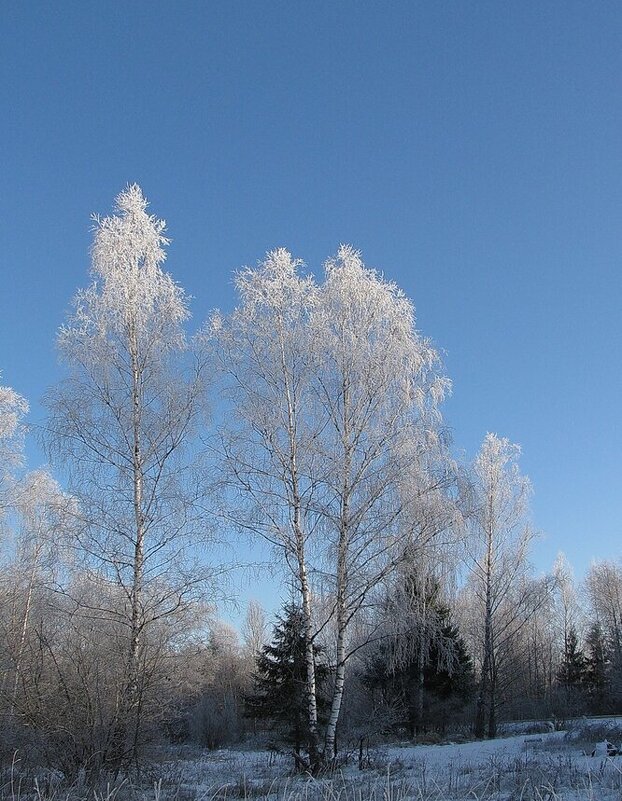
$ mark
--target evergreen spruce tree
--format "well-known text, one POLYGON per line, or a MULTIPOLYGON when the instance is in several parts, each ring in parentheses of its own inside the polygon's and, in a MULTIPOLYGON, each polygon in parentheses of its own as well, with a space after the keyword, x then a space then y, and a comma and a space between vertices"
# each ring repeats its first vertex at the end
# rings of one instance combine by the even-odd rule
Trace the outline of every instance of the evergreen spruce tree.
POLYGON ((586 691, 588 696, 589 712, 596 714, 603 714, 607 709, 607 703, 609 692, 609 678, 608 673, 609 663, 605 638, 600 623, 596 622, 590 628, 586 640, 587 655, 586 659, 585 682, 586 691))
POLYGON ((444 731, 450 718, 458 716, 474 697, 475 683, 473 664, 465 643, 457 627, 452 621, 450 608, 439 600, 437 586, 431 595, 434 599, 434 615, 438 629, 437 635, 430 639, 423 674, 423 708, 421 709, 419 690, 420 686, 419 641, 421 633, 416 626, 399 636, 402 643, 382 642, 368 660, 363 677, 364 684, 371 690, 379 693, 385 705, 396 710, 398 714, 396 729, 407 729, 411 736, 430 728, 444 731), (397 648, 409 657, 395 661, 393 652, 397 648))
POLYGON ((578 636, 575 628, 571 627, 569 633, 563 661, 558 671, 557 677, 560 684, 564 687, 577 689, 583 685, 586 677, 586 659, 584 654, 578 643, 578 636))
MULTIPOLYGON (((301 608, 291 602, 285 608, 273 630, 273 642, 264 646, 256 658, 256 668, 253 678, 254 692, 246 698, 246 716, 264 720, 283 740, 292 744, 296 754, 300 754, 303 744, 308 743, 308 737, 306 641, 304 631, 304 616, 301 608)), ((328 667, 321 662, 322 648, 315 646, 314 651, 316 662, 316 677, 320 715, 327 702, 322 703, 322 689, 328 674, 328 667)))
POLYGON ((557 680, 561 689, 561 699, 563 706, 563 712, 576 715, 584 711, 585 703, 585 685, 587 666, 585 655, 579 645, 576 629, 572 626, 569 631, 563 660, 557 674, 557 680))
POLYGON ((433 646, 429 665, 425 668, 424 679, 424 688, 427 701, 426 720, 436 728, 444 732, 450 719, 460 714, 474 698, 475 690, 475 676, 472 659, 457 626, 452 623, 450 610, 446 606, 442 610, 442 616, 445 621, 441 630, 442 638, 452 652, 451 668, 439 667, 442 663, 438 645, 433 646))

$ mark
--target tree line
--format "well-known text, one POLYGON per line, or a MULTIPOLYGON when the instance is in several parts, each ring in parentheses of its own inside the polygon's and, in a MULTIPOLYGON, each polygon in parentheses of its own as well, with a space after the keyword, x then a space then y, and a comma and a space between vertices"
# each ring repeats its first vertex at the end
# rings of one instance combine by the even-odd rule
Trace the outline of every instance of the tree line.
POLYGON ((22 464, 27 402, 12 389, 0 387, 0 512, 3 530, 0 677, 1 750, 6 760, 15 750, 69 774, 137 766, 150 743, 191 740, 213 747, 268 728, 292 743, 298 768, 315 771, 334 763, 343 737, 420 733, 460 725, 480 736, 496 736, 498 715, 563 714, 605 709, 619 703, 618 670, 622 656, 622 571, 615 563, 591 566, 581 599, 563 559, 549 576, 535 576, 528 559, 535 534, 529 520, 530 481, 519 472, 520 448, 497 434, 488 434, 471 466, 455 459, 440 409, 451 386, 434 345, 417 330, 413 305, 398 287, 364 264, 358 251, 342 245, 319 281, 283 248, 235 275, 237 303, 232 313, 217 313, 190 335, 189 298, 163 267, 168 242, 163 221, 150 214, 140 187, 132 184, 119 195, 114 215, 95 219, 90 284, 78 293, 56 340, 64 377, 44 396, 47 415, 39 436, 52 467, 27 472, 22 464), (249 609, 244 645, 215 618, 215 607, 227 594, 232 563, 215 560, 212 544, 260 536, 273 549, 276 578, 289 592, 270 639, 259 607, 249 609))

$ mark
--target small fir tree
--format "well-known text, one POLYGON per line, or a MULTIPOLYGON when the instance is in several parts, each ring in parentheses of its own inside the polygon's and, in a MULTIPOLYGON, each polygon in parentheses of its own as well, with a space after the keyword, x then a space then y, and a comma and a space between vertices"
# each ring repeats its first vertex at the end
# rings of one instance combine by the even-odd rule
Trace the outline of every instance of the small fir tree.
POLYGON ((569 631, 563 660, 556 675, 561 691, 561 699, 565 713, 578 714, 584 710, 585 702, 585 685, 587 664, 585 656, 579 644, 576 629, 572 626, 569 631))
POLYGON ((604 634, 600 623, 596 622, 590 628, 586 640, 587 655, 584 681, 588 697, 589 711, 596 714, 603 714, 606 710, 609 691, 609 678, 608 674, 609 662, 604 634))
MULTIPOLYGON (((423 672, 420 665, 422 629, 415 623, 410 630, 399 635, 394 642, 381 643, 369 660, 362 680, 369 689, 378 693, 386 707, 396 710, 396 728, 407 729, 411 737, 426 729, 434 728, 444 731, 450 718, 460 714, 474 697, 475 681, 472 660, 458 628, 452 621, 450 608, 440 600, 438 582, 433 582, 433 586, 428 588, 428 619, 434 618, 436 630, 433 637, 428 630, 423 672), (402 655, 395 659, 396 650, 402 655)), ((418 592, 411 586, 411 592, 418 592)))
MULTIPOLYGON (((273 641, 261 649, 256 658, 256 668, 253 678, 254 692, 246 698, 246 716, 265 720, 272 730, 276 731, 283 740, 292 744, 296 754, 300 755, 303 745, 309 741, 308 720, 306 645, 304 630, 305 621, 301 607, 291 602, 285 608, 273 630, 273 641)), ((316 677, 320 714, 327 705, 321 691, 328 674, 328 668, 322 661, 322 648, 315 646, 316 677)))
POLYGON ((586 659, 584 654, 578 643, 578 636, 575 628, 571 627, 569 632, 563 661, 560 666, 557 676, 560 685, 566 688, 579 689, 584 685, 586 674, 586 659))

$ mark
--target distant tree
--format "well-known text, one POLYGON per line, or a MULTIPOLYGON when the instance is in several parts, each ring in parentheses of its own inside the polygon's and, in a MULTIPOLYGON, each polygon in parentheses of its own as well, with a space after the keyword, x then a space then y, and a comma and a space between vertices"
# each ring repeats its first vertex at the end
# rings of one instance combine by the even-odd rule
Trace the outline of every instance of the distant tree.
POLYGON ((213 624, 206 646, 202 649, 198 677, 198 687, 189 712, 190 726, 190 734, 195 741, 211 749, 217 748, 239 741, 244 733, 244 699, 248 690, 249 680, 247 660, 239 645, 239 639, 235 630, 223 623, 213 624))
POLYGON ((385 704, 397 711, 397 725, 408 729, 411 737, 429 728, 444 730, 451 715, 457 716, 472 700, 475 688, 473 664, 465 643, 452 619, 451 611, 442 599, 438 582, 430 577, 427 582, 414 584, 409 588, 410 606, 418 605, 420 614, 424 606, 425 614, 417 619, 411 612, 410 627, 379 643, 368 660, 363 680, 370 689, 381 693, 385 704))
POLYGON ((26 400, 11 388, 6 386, 0 386, 0 523, 13 502, 11 491, 14 487, 14 470, 22 465, 23 453, 23 439, 25 430, 23 420, 28 410, 28 404, 26 400))
POLYGON ((565 713, 578 714, 584 711, 585 695, 585 685, 587 665, 585 656, 579 644, 576 629, 571 625, 567 632, 565 652, 557 674, 557 679, 562 692, 562 701, 565 713))
MULTIPOLYGON (((76 517, 76 508, 73 499, 66 495, 47 470, 36 470, 28 473, 20 482, 15 500, 14 517, 13 559, 10 564, 10 585, 7 595, 7 607, 10 613, 4 634, 11 661, 12 677, 9 708, 12 713, 19 712, 20 707, 18 690, 20 686, 25 693, 32 677, 24 665, 28 639, 31 635, 33 613, 38 597, 44 593, 44 587, 56 586, 61 572, 63 547, 67 545, 72 533, 76 517)), ((6 679, 3 675, 1 687, 4 696, 6 679)))
POLYGON ((600 623, 596 622, 590 626, 585 640, 587 653, 586 659, 584 680, 590 712, 597 714, 603 714, 607 709, 607 700, 609 693, 609 664, 607 644, 600 623))
POLYGON ((537 615, 532 615, 525 626, 512 641, 513 655, 509 664, 515 679, 512 684, 514 699, 512 704, 508 698, 509 714, 513 716, 523 715, 526 719, 550 715, 556 675, 560 660, 558 635, 559 631, 555 614, 556 608, 554 596, 552 592, 541 605, 537 615))
MULTIPOLYGON (((23 458, 24 417, 29 409, 25 399, 8 386, 0 386, 0 543, 3 560, 8 563, 12 549, 7 522, 18 501, 16 471, 21 466, 23 458)), ((10 633, 13 628, 12 616, 7 613, 11 606, 15 577, 12 570, 6 581, 0 581, 0 605, 3 613, 0 613, 0 627, 3 635, 0 639, 0 711, 4 711, 2 703, 7 694, 7 684, 11 682, 13 674, 13 658, 10 645, 10 633)))
POLYGON ((583 651, 579 645, 577 631, 572 625, 568 631, 566 648, 563 660, 558 671, 557 677, 560 684, 564 687, 570 689, 577 689, 582 686, 585 678, 586 668, 586 660, 583 651))
POLYGON ((260 651, 266 640, 267 625, 265 612, 259 603, 255 600, 251 600, 248 605, 242 631, 243 640, 248 656, 253 660, 260 651))
POLYGON ((562 647, 561 651, 563 659, 568 649, 568 643, 571 629, 575 628, 575 634, 580 622, 581 612, 572 569, 564 554, 560 552, 555 561, 553 568, 553 575, 555 580, 554 605, 555 617, 561 633, 562 647))
POLYGON ((592 611, 592 618, 599 622, 607 647, 609 666, 609 697, 615 711, 622 711, 622 565, 616 562, 607 560, 593 563, 588 570, 585 581, 586 589, 592 611))
POLYGON ((501 693, 502 667, 510 657, 512 644, 523 627, 542 605, 550 591, 550 585, 530 580, 528 573, 528 553, 534 534, 527 520, 528 500, 531 491, 529 480, 521 474, 517 463, 521 448, 490 432, 485 438, 473 466, 474 507, 469 519, 469 535, 465 541, 466 563, 470 571, 469 584, 474 635, 480 662, 480 677, 475 720, 476 736, 496 737, 497 709, 501 693))

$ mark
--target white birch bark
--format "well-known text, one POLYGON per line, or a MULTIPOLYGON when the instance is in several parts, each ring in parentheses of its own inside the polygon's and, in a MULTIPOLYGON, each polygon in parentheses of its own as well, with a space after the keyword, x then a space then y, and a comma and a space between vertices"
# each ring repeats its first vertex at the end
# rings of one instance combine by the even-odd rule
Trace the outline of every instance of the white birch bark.
POLYGON ((439 517, 422 514, 443 492, 448 473, 445 469, 435 476, 428 466, 443 464, 443 453, 436 435, 440 417, 436 408, 450 385, 440 373, 436 351, 415 331, 413 307, 397 288, 364 266, 358 253, 345 245, 326 266, 326 274, 312 318, 314 337, 320 344, 322 353, 315 384, 318 400, 325 420, 319 445, 325 474, 320 512, 333 561, 325 564, 325 585, 333 596, 335 673, 330 711, 325 738, 325 759, 334 758, 337 730, 351 648, 350 634, 362 611, 379 601, 378 590, 407 554, 407 543, 421 545, 446 526, 446 515, 440 528, 439 517))
MULTIPOLYGON (((59 348, 68 372, 66 380, 49 394, 48 403, 51 413, 47 442, 50 455, 69 464, 71 489, 79 499, 82 527, 75 544, 90 568, 121 593, 123 608, 107 606, 92 598, 92 615, 114 621, 127 631, 123 701, 119 708, 113 760, 120 764, 137 758, 149 679, 148 665, 155 665, 154 658, 145 659, 149 631, 184 613, 196 598, 197 588, 204 585, 210 571, 194 569, 187 552, 209 533, 204 521, 199 522, 194 506, 199 494, 199 481, 190 447, 202 416, 205 387, 203 365, 189 352, 183 328, 189 316, 186 294, 162 268, 165 256, 164 222, 147 213, 147 202, 138 186, 130 186, 117 197, 117 214, 96 221, 92 256, 92 285, 76 294, 73 312, 59 333, 59 348)), ((156 699, 149 700, 155 713, 156 699)), ((75 601, 84 607, 84 598, 75 601)))
POLYGON ((243 270, 236 283, 242 301, 232 316, 213 318, 210 332, 238 419, 230 422, 222 443, 230 486, 243 494, 244 506, 228 513, 240 526, 260 533, 278 548, 300 594, 306 634, 309 749, 315 751, 317 743, 317 704, 313 662, 313 642, 333 631, 333 691, 324 741, 324 758, 332 761, 345 682, 352 625, 402 557, 405 543, 436 529, 420 510, 441 495, 447 471, 433 474, 428 465, 443 463, 437 408, 449 384, 440 373, 436 351, 415 331, 412 307, 396 287, 364 267, 357 252, 345 246, 327 265, 325 281, 319 285, 299 273, 300 265, 284 249, 271 252, 257 270, 243 270), (322 595, 322 609, 314 600, 322 595))
POLYGON ((313 343, 309 340, 308 317, 316 292, 313 282, 299 275, 300 264, 283 249, 270 252, 256 270, 243 270, 235 280, 241 303, 231 316, 213 318, 207 342, 214 350, 221 374, 233 400, 234 418, 229 420, 222 439, 223 463, 227 484, 242 495, 243 504, 227 510, 227 516, 241 527, 259 534, 275 547, 299 594, 305 637, 307 716, 309 763, 317 764, 319 739, 314 647, 313 591, 309 577, 310 505, 317 479, 308 468, 317 431, 310 404, 309 382, 313 364, 313 343))
POLYGON ((474 470, 476 505, 470 520, 470 535, 465 541, 465 553, 473 588, 479 603, 479 627, 478 648, 480 655, 480 684, 476 708, 475 731, 477 736, 495 737, 497 709, 499 702, 500 674, 508 644, 515 638, 543 602, 550 588, 537 586, 527 580, 528 552, 534 534, 526 519, 530 489, 529 480, 520 474, 517 462, 521 448, 493 434, 488 434, 475 461, 474 470))

